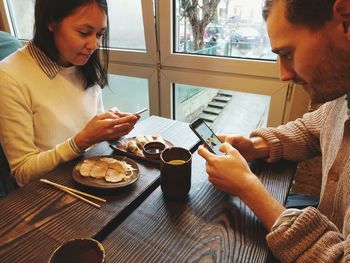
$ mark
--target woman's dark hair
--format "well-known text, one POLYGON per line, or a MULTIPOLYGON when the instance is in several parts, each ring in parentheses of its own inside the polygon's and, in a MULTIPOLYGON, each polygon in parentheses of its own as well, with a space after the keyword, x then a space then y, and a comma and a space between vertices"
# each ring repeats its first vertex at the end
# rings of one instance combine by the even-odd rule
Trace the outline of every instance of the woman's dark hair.
POLYGON ((285 15, 288 21, 293 24, 297 24, 305 26, 313 30, 316 30, 322 27, 328 21, 332 18, 333 12, 332 8, 335 0, 265 0, 264 6, 262 12, 263 17, 266 21, 270 14, 271 10, 278 1, 284 1, 285 5, 285 15))
POLYGON ((86 89, 98 83, 102 88, 109 83, 107 74, 109 58, 109 53, 108 49, 109 43, 109 33, 108 8, 106 0, 36 0, 35 7, 35 13, 34 36, 33 40, 34 44, 41 48, 52 60, 57 61, 58 53, 54 40, 53 33, 49 31, 49 24, 53 22, 59 22, 74 12, 77 8, 96 3, 99 7, 103 9, 107 16, 107 29, 103 35, 101 45, 90 57, 86 64, 79 67, 86 82, 86 89), (102 65, 99 54, 102 50, 104 63, 102 65))

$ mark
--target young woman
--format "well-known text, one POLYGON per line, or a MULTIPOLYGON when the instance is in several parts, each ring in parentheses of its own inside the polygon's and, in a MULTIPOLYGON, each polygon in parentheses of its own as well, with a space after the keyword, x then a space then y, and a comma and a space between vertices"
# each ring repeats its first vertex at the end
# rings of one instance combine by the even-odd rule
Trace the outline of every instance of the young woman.
POLYGON ((29 44, 4 60, 0 64, 0 141, 9 163, 11 171, 19 185, 23 185, 40 177, 53 169, 61 163, 71 160, 96 143, 122 136, 130 132, 137 120, 135 115, 111 111, 104 112, 101 89, 107 84, 108 44, 108 12, 106 0, 37 0, 35 6, 35 15, 34 38, 29 44), (103 51, 103 63, 101 62, 99 51, 103 51))

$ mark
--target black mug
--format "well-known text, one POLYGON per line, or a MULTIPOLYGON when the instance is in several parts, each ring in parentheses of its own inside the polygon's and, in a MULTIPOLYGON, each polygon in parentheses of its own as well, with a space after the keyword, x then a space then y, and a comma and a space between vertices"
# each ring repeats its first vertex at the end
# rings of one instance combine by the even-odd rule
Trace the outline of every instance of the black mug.
POLYGON ((105 251, 101 243, 96 240, 89 238, 82 238, 80 239, 74 239, 67 242, 62 245, 56 249, 49 260, 49 263, 69 263, 82 262, 105 263, 105 251))
POLYGON ((175 200, 182 200, 186 198, 191 187, 191 174, 192 154, 187 149, 179 147, 170 147, 162 151, 160 156, 161 160, 161 173, 160 177, 161 187, 162 191, 167 198, 175 200))

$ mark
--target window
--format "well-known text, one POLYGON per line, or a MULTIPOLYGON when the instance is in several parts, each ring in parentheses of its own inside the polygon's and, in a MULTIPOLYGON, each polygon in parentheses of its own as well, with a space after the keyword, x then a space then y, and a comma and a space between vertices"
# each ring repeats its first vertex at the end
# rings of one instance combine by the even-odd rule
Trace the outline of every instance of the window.
MULTIPOLYGON (((116 107, 123 111, 132 113, 146 107, 149 108, 148 87, 148 83, 147 79, 131 77, 113 75, 109 75, 109 87, 105 87, 103 90, 103 96, 105 111, 113 107, 116 107), (130 91, 132 91, 132 96, 130 96, 130 91)), ((145 112, 147 113, 142 114, 142 118, 149 116, 149 112, 145 112)))
POLYGON ((8 31, 12 32, 20 39, 31 39, 33 35, 34 15, 34 0, 13 0, 9 1, 1 1, 0 4, 1 11, 2 21, 4 21, 5 29, 8 31), (6 19, 6 13, 8 18, 9 17, 12 19, 6 19))
MULTIPOLYGON (((245 94, 245 100, 252 100, 251 112, 255 110, 253 104, 257 97, 262 99, 267 107, 267 114, 258 125, 263 126, 275 126, 284 122, 289 110, 287 96, 292 91, 286 84, 279 81, 279 74, 275 55, 271 54, 264 23, 260 15, 261 10, 255 6, 262 6, 262 0, 220 0, 214 12, 208 12, 209 19, 205 16, 205 12, 209 7, 201 0, 197 6, 190 6, 197 1, 187 0, 158 1, 160 34, 161 74, 161 114, 165 116, 172 116, 179 119, 188 121, 201 115, 212 97, 219 92, 236 94, 245 94), (202 91, 202 103, 196 103, 200 94, 192 96, 199 87, 202 91), (190 107, 191 111, 180 110, 179 107, 185 108, 190 107), (183 101, 187 95, 189 101, 183 101)), ((219 115, 218 118, 227 111, 233 116, 240 116, 244 110, 233 108, 224 108, 219 115)), ((249 109, 248 105, 245 109, 249 109)))
POLYGON ((228 133, 243 134, 248 136, 250 131, 258 127, 265 127, 267 123, 268 111, 270 100, 269 96, 248 93, 206 88, 207 87, 199 87, 175 84, 174 89, 175 119, 186 122, 192 122, 199 118, 203 119, 216 131, 222 133, 228 133))
POLYGON ((174 52, 197 54, 232 57, 263 59, 275 60, 277 56, 270 51, 265 24, 261 15, 261 10, 256 6, 262 6, 262 0, 252 0, 248 1, 238 0, 224 0, 218 1, 217 6, 206 4, 202 2, 197 6, 192 5, 196 2, 189 0, 175 0, 173 13, 175 29, 174 39, 175 41, 174 48, 174 52), (213 14, 212 9, 216 9, 213 14))
MULTIPOLYGON (((266 113, 256 125, 278 125, 288 120, 295 90, 278 80, 279 74, 275 55, 271 53, 264 22, 260 16, 262 0, 220 0, 210 14, 209 19, 204 21, 203 1, 199 0, 200 5, 195 7, 193 14, 188 10, 193 0, 108 0, 110 23, 110 87, 104 90, 106 107, 116 106, 125 111, 135 111, 140 106, 149 106, 149 113, 185 121, 189 121, 201 115, 213 97, 220 93, 243 99, 249 104, 243 108, 237 107, 225 107, 213 121, 214 126, 227 112, 231 116, 240 116, 256 110, 256 105, 262 105, 258 110, 266 113), (123 107, 116 105, 124 103, 117 100, 121 95, 129 102, 123 107), (138 99, 133 99, 134 94, 144 94, 138 99), (192 14, 199 15, 195 20, 192 14)), ((21 39, 30 39, 32 35, 33 17, 33 4, 35 0, 2 0, 0 4, 1 17, 6 30, 11 32, 21 39)))
POLYGON ((125 49, 146 50, 145 44, 144 31, 142 16, 142 8, 141 1, 137 0, 121 0, 117 1, 113 0, 108 0, 109 15, 110 29, 110 44, 111 48, 125 49))

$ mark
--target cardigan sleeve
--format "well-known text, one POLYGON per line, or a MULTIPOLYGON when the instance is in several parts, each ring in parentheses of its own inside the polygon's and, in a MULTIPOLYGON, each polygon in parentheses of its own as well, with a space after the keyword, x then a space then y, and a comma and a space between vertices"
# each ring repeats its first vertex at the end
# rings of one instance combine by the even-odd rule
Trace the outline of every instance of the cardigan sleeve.
POLYGON ((274 255, 282 262, 349 262, 350 258, 350 236, 344 237, 333 223, 324 216, 316 209, 312 207, 308 207, 297 217, 291 225, 286 224, 282 224, 266 236, 267 242, 274 255))
POLYGON ((268 162, 273 162, 282 159, 297 161, 304 160, 321 154, 320 141, 320 131, 329 110, 330 104, 326 103, 317 110, 306 114, 303 117, 276 128, 263 128, 253 131, 250 135, 250 137, 258 136, 264 138, 267 142, 269 146, 269 155, 268 162))

